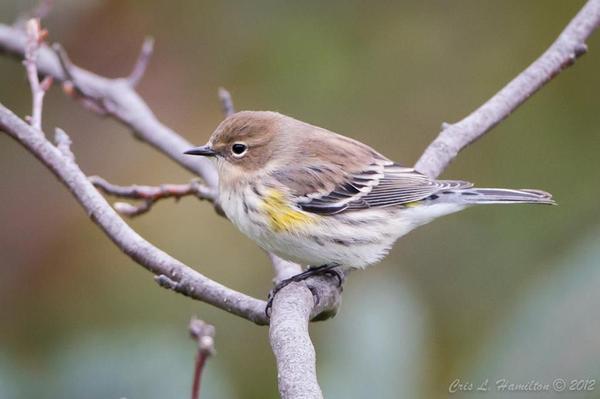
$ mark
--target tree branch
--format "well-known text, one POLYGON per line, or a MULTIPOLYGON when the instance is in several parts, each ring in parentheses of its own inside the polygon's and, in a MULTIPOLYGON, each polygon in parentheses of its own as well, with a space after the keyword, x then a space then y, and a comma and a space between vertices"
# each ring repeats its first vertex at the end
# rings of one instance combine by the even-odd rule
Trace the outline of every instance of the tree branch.
POLYGON ((151 37, 147 37, 144 41, 143 45, 138 58, 131 73, 128 78, 129 83, 132 87, 136 87, 138 85, 145 73, 151 57, 153 53, 154 45, 154 39, 151 37))
POLYGON ((223 114, 226 118, 227 117, 235 113, 235 111, 233 101, 230 93, 225 88, 221 87, 218 91, 218 94, 222 109, 223 114))
POLYGON ((586 40, 600 24, 600 0, 589 0, 563 31, 552 45, 533 63, 495 95, 476 110, 458 123, 452 124, 444 124, 438 137, 429 145, 414 167, 421 172, 433 177, 438 177, 460 151, 486 133, 509 115, 533 94, 562 71, 572 65, 576 59, 587 51, 586 40))
POLYGON ((316 356, 314 347, 310 339, 308 328, 311 310, 314 304, 312 294, 305 284, 291 283, 280 291, 273 303, 269 334, 271 346, 276 359, 279 391, 282 399, 315 399, 323 397, 316 376, 316 356))
MULTIPOLYGON (((56 136, 57 147, 51 144, 41 132, 41 121, 42 97, 33 102, 34 115, 31 127, 0 103, 0 128, 11 136, 32 153, 55 174, 64 185, 69 189, 91 218, 109 237, 120 249, 141 265, 155 274, 160 285, 165 286, 190 297, 201 300, 260 324, 267 322, 264 312, 265 302, 230 289, 209 279, 151 244, 140 236, 119 217, 79 168, 70 149, 71 141, 64 131, 57 129, 56 136)), ((33 19, 27 23, 29 39, 27 49, 28 60, 26 67, 34 95, 44 88, 39 86, 37 65, 38 53, 43 50, 49 51, 42 43, 44 35, 40 33, 39 20, 33 19)), ((76 67, 70 65, 64 68, 69 75, 75 73, 76 67)), ((61 62, 63 66, 67 65, 64 58, 61 62)))
POLYGON ((190 320, 189 328, 190 334, 197 344, 197 352, 195 364, 191 398, 194 399, 199 399, 200 396, 201 380, 202 373, 207 359, 215 354, 214 342, 215 330, 214 326, 194 317, 190 320))
POLYGON ((36 129, 41 131, 43 99, 46 92, 50 87, 52 83, 52 78, 47 76, 40 84, 37 72, 36 61, 39 48, 47 35, 47 31, 41 29, 39 19, 33 18, 26 22, 26 37, 25 58, 23 62, 25 66, 32 96, 32 114, 30 118, 30 124, 36 129))
POLYGON ((0 103, 0 128, 16 140, 48 167, 72 193, 87 213, 91 220, 99 226, 115 244, 119 248, 138 263, 161 279, 167 279, 172 283, 169 288, 190 297, 210 304, 259 324, 267 324, 268 321, 264 315, 265 301, 259 300, 233 290, 213 281, 154 246, 140 236, 124 222, 99 193, 73 160, 53 145, 35 129, 28 125, 0 103))
POLYGON ((106 194, 117 197, 142 200, 141 204, 135 205, 128 203, 118 202, 114 204, 114 208, 122 215, 132 217, 142 214, 150 210, 157 201, 168 198, 174 198, 176 201, 185 196, 193 195, 199 199, 203 200, 207 200, 214 204, 217 200, 217 191, 202 185, 199 181, 194 180, 187 184, 163 184, 159 186, 144 186, 140 185, 124 186, 115 185, 98 176, 91 176, 89 179, 95 187, 101 190, 106 194))
MULTIPOLYGON (((193 173, 201 177, 209 187, 217 187, 217 173, 210 161, 202 158, 185 156, 183 152, 192 146, 189 142, 160 122, 130 84, 130 80, 125 78, 111 79, 105 78, 71 64, 66 69, 62 64, 56 52, 47 46, 43 44, 39 50, 37 60, 38 71, 41 75, 52 76, 56 81, 65 82, 70 82, 76 90, 95 102, 102 105, 107 114, 129 127, 135 136, 148 143, 193 173)), ((26 43, 26 36, 24 32, 16 28, 0 24, 0 49, 21 59, 24 55, 26 43)))

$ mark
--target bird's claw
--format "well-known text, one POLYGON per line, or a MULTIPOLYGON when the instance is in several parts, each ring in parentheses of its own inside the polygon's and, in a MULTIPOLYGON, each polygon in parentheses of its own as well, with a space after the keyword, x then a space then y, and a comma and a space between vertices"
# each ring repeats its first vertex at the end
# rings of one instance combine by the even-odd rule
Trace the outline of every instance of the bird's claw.
MULTIPOLYGON (((291 283, 303 281, 312 276, 319 275, 319 274, 336 277, 338 283, 338 287, 342 287, 343 283, 343 274, 334 269, 340 265, 336 264, 328 264, 315 267, 310 267, 306 270, 300 273, 282 281, 275 285, 275 287, 269 291, 267 298, 267 304, 265 308, 265 314, 268 320, 270 319, 271 311, 275 295, 282 289, 291 283)), ((318 302, 318 296, 313 291, 313 295, 317 296, 317 304, 318 302)))

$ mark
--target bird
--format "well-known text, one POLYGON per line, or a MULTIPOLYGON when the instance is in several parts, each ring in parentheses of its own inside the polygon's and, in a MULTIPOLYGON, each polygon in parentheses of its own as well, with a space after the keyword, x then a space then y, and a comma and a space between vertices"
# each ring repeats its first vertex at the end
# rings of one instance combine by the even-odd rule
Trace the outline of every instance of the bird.
POLYGON ((189 149, 184 154, 209 157, 215 164, 218 175, 218 202, 227 218, 243 233, 264 249, 284 259, 310 267, 306 271, 280 283, 275 292, 292 281, 299 281, 315 274, 328 273, 337 268, 342 270, 363 269, 383 259, 398 239, 416 228, 442 216, 457 212, 469 206, 483 204, 555 204, 551 194, 538 189, 475 188, 472 183, 461 180, 437 180, 393 161, 362 142, 276 112, 266 111, 240 111, 227 117, 217 126, 206 145, 189 149))

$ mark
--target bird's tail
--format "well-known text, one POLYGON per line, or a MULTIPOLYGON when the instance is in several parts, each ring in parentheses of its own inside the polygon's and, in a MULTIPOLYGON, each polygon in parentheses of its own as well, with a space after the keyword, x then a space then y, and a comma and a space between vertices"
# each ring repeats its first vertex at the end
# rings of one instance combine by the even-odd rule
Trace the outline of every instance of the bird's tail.
POLYGON ((491 188, 465 188, 467 189, 452 190, 453 200, 459 203, 468 204, 517 204, 521 203, 534 204, 539 204, 556 205, 556 203, 552 198, 551 194, 540 190, 526 189, 513 189, 491 188))

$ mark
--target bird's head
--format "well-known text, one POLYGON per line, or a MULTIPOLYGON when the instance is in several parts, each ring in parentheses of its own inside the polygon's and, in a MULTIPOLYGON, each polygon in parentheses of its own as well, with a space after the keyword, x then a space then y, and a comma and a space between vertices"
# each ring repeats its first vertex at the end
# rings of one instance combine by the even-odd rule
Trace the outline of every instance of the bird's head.
POLYGON ((258 175, 305 165, 318 166, 330 171, 342 168, 355 169, 372 158, 381 156, 367 146, 354 140, 336 134, 324 129, 275 112, 265 111, 241 111, 228 117, 218 125, 206 145, 188 150, 185 154, 210 157, 216 162, 220 179, 235 181, 251 179, 258 175))
POLYGON ((225 170, 229 172, 251 172, 263 170, 273 159, 278 150, 283 135, 286 129, 282 129, 282 122, 289 118, 276 112, 260 111, 241 111, 228 117, 218 125, 206 145, 189 149, 185 154, 210 157, 216 161, 220 174, 225 170))

